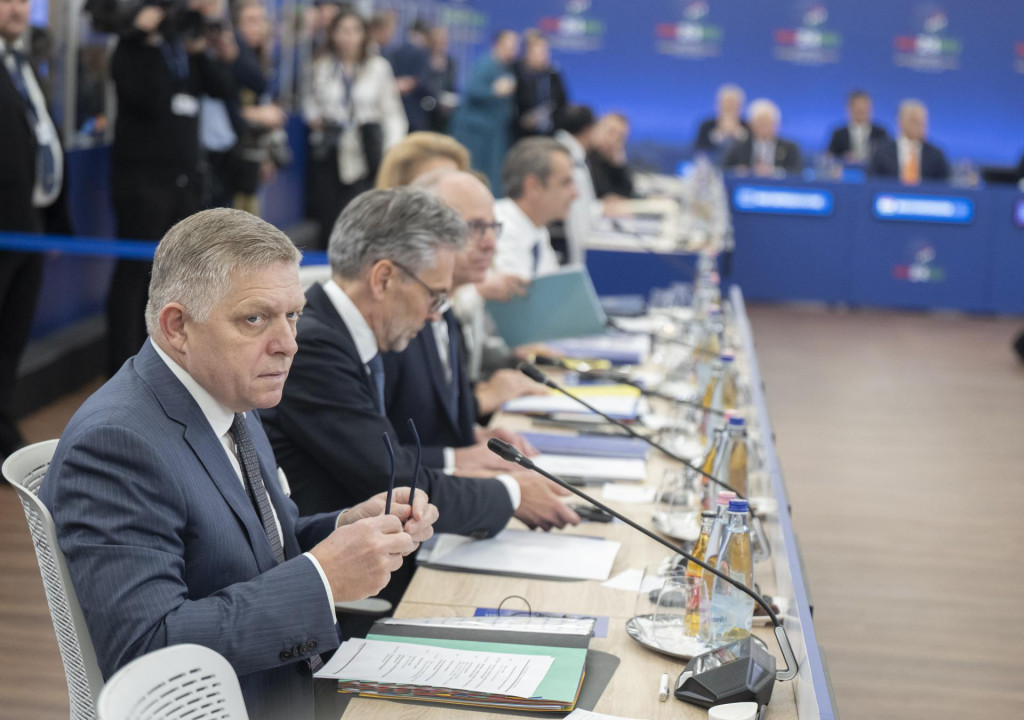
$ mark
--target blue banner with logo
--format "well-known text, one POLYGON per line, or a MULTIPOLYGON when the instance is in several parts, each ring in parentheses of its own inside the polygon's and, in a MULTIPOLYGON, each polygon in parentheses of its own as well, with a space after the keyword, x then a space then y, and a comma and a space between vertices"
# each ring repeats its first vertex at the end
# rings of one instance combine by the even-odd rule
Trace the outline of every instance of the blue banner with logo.
POLYGON ((833 128, 844 123, 846 95, 858 87, 874 96, 875 120, 893 131, 898 103, 909 96, 922 100, 930 109, 930 137, 952 161, 968 157, 984 163, 1015 164, 1024 149, 1020 118, 1024 116, 1024 2, 1013 0, 779 0, 768 2, 751 0, 470 0, 471 5, 489 17, 490 29, 541 27, 551 38, 553 57, 565 75, 571 98, 602 111, 620 110, 632 117, 634 139, 676 146, 692 144, 699 122, 713 113, 715 90, 727 81, 741 85, 749 98, 771 97, 782 109, 782 134, 800 143, 806 157, 824 151, 833 128))

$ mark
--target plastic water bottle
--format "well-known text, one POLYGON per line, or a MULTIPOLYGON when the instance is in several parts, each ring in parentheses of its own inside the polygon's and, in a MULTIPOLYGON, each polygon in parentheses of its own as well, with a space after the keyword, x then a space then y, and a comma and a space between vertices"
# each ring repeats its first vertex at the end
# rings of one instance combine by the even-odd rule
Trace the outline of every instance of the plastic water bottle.
MULTIPOLYGON (((714 645, 721 645, 750 636, 754 607, 753 598, 716 576, 713 582, 711 598, 711 636, 714 645)), ((753 570, 750 548, 750 533, 748 525, 748 506, 746 500, 732 499, 729 504, 727 524, 722 542, 722 547, 714 567, 734 580, 751 588, 753 581, 753 570)))
MULTIPOLYGON (((733 491, 720 491, 717 496, 714 510, 715 516, 709 535, 705 561, 709 565, 716 567, 727 522, 728 508, 731 501, 737 497, 733 491)), ((705 579, 709 592, 712 588, 712 578, 706 574, 705 579)))
MULTIPOLYGON (((702 517, 700 534, 691 553, 697 560, 705 561, 710 534, 717 515, 715 511, 704 511, 702 517)), ((687 627, 687 634, 692 637, 697 637, 700 633, 702 625, 707 625, 707 618, 702 618, 700 612, 693 612, 688 610, 685 620, 687 627)), ((704 569, 693 561, 688 561, 686 568, 686 576, 693 577, 703 577, 704 569)), ((706 602, 703 607, 709 607, 706 602)))
POLYGON ((748 451, 747 447, 745 421, 742 415, 734 412, 730 415, 726 430, 725 441, 720 451, 716 453, 715 463, 712 475, 735 489, 744 496, 748 496, 748 451))
POLYGON ((701 338, 694 351, 694 359, 697 388, 706 388, 714 364, 718 361, 722 348, 722 340, 724 329, 721 307, 717 305, 709 307, 708 316, 701 338))

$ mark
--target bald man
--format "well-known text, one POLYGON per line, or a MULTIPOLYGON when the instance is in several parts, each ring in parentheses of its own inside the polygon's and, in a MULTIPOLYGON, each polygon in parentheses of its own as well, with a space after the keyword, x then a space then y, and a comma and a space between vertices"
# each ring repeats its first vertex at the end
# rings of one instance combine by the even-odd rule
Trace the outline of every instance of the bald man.
POLYGON ((877 144, 868 165, 867 173, 874 176, 898 178, 904 185, 916 185, 923 180, 943 181, 948 179, 950 170, 946 157, 940 149, 927 141, 928 129, 928 112, 926 106, 918 100, 904 100, 900 105, 898 114, 899 136, 896 140, 888 140, 877 144))
MULTIPOLYGON (((511 443, 527 454, 535 454, 535 450, 519 435, 503 429, 485 429, 476 422, 486 400, 477 400, 469 382, 460 326, 452 310, 447 310, 439 320, 428 323, 403 352, 385 354, 385 409, 403 445, 410 447, 415 445, 406 423, 413 418, 422 443, 424 463, 459 475, 490 474, 514 469, 487 449, 486 440, 497 437, 511 443)), ((483 184, 470 173, 441 168, 418 178, 412 185, 436 195, 464 219, 469 227, 468 243, 455 256, 452 285, 453 290, 483 281, 494 255, 500 226, 495 220, 493 196, 483 184)), ((560 501, 561 489, 531 473, 529 479, 517 474, 523 493, 523 502, 516 516, 528 524, 546 528, 578 523, 578 516, 560 501)), ((536 385, 517 372, 525 383, 536 385)))

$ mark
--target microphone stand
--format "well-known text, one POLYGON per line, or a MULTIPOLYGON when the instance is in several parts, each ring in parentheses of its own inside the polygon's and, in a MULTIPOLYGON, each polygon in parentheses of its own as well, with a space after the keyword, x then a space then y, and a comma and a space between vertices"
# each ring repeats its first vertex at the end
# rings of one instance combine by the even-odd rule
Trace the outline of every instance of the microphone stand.
POLYGON ((741 499, 746 499, 745 495, 732 486, 716 478, 668 449, 660 443, 647 437, 625 424, 609 416, 581 398, 570 392, 552 380, 530 363, 524 362, 519 364, 518 369, 533 380, 566 395, 609 422, 623 429, 634 437, 642 440, 665 455, 714 482, 726 490, 734 492, 741 499))
POLYGON ((780 621, 768 602, 748 587, 686 552, 680 547, 666 540, 560 478, 542 469, 510 444, 497 438, 490 438, 488 442, 488 448, 503 459, 540 474, 591 504, 625 523, 631 527, 716 576, 732 585, 758 603, 765 611, 770 619, 786 665, 784 670, 777 671, 776 680, 791 680, 796 676, 798 669, 797 662, 787 635, 780 621))

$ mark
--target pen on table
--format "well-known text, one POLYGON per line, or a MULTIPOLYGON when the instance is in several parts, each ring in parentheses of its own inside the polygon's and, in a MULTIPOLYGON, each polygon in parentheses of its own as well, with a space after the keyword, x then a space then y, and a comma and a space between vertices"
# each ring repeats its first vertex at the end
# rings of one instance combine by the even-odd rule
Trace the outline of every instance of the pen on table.
POLYGON ((659 695, 659 701, 663 702, 667 701, 669 694, 669 677, 668 673, 663 673, 660 680, 659 695))
POLYGON ((415 424, 412 418, 407 418, 407 425, 414 440, 416 445, 416 461, 411 481, 408 501, 411 509, 412 507, 421 464, 422 447, 415 424))
POLYGON ((396 468, 395 453, 389 436, 386 432, 381 436, 388 454, 390 462, 390 475, 385 502, 384 514, 387 515, 390 513, 395 482, 396 468))

